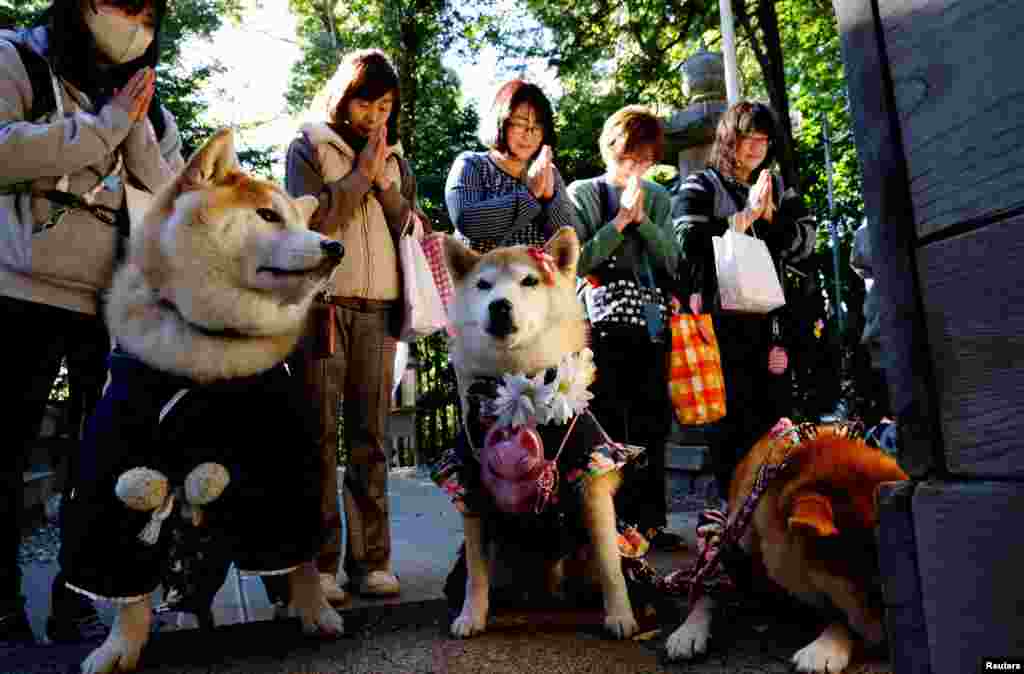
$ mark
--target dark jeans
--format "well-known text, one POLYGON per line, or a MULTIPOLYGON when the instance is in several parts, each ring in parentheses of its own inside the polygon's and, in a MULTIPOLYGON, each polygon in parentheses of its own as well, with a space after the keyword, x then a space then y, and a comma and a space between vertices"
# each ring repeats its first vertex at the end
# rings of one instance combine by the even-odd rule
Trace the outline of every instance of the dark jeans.
POLYGON ((616 507, 619 518, 626 524, 636 524, 641 531, 667 525, 665 450, 664 445, 671 426, 671 403, 668 395, 666 349, 666 343, 652 343, 645 329, 618 328, 609 330, 598 326, 593 327, 591 335, 598 375, 590 390, 595 395, 589 407, 613 440, 647 447, 647 466, 634 472, 616 495, 616 507))
POLYGON ((791 367, 779 376, 768 371, 768 355, 771 345, 768 336, 768 317, 756 315, 717 315, 713 316, 714 331, 719 343, 726 393, 726 416, 707 430, 717 486, 722 497, 727 498, 733 472, 740 461, 762 435, 771 429, 780 417, 792 415, 792 386, 791 367))
MULTIPOLYGON (((23 518, 24 487, 23 476, 31 447, 37 439, 44 410, 62 359, 66 357, 73 399, 71 413, 77 412, 81 418, 71 417, 75 428, 80 429, 82 420, 95 406, 104 382, 109 339, 102 321, 96 316, 0 296, 0 324, 4 325, 8 353, 0 408, 7 441, 5 450, 0 453, 0 538, 0 614, 6 612, 4 606, 17 606, 20 602, 21 573, 17 561, 23 518)), ((73 481, 74 450, 64 460, 70 463, 63 472, 69 476, 64 489, 73 481)))

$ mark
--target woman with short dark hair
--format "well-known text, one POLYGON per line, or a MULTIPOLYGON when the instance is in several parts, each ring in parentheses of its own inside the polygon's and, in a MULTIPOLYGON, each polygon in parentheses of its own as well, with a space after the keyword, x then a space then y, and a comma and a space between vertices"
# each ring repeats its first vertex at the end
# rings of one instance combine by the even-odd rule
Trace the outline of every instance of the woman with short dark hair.
POLYGON ((777 125, 772 111, 765 104, 743 101, 730 106, 719 121, 708 167, 682 180, 673 198, 673 223, 688 264, 690 294, 688 304, 693 313, 710 313, 720 349, 726 394, 726 416, 708 432, 720 496, 727 499, 733 469, 754 443, 782 417, 792 414, 792 382, 786 345, 788 317, 786 306, 768 314, 727 314, 721 312, 712 239, 730 229, 763 239, 781 276, 784 263, 803 260, 813 252, 816 226, 795 189, 783 187, 781 179, 770 172, 777 142, 777 125))
POLYGON ((559 227, 572 225, 572 208, 565 196, 565 188, 553 158, 556 139, 552 107, 539 86, 520 80, 513 80, 504 84, 498 91, 487 114, 481 119, 479 136, 487 151, 461 153, 454 162, 447 179, 445 194, 448 211, 458 237, 480 253, 497 247, 520 244, 542 246, 559 227))
POLYGON ((305 341, 295 360, 318 416, 324 477, 322 511, 323 526, 327 537, 318 560, 325 597, 336 604, 346 600, 346 594, 338 585, 341 531, 337 492, 338 408, 342 405, 348 457, 342 491, 347 534, 344 567, 352 587, 361 595, 377 597, 399 594, 399 582, 391 568, 391 540, 387 489, 388 463, 386 436, 398 332, 404 307, 397 242, 404 224, 416 214, 416 180, 399 144, 400 87, 397 71, 382 50, 370 49, 349 53, 310 106, 311 122, 304 124, 287 151, 286 188, 292 196, 315 195, 321 203, 311 219, 310 227, 345 244, 345 262, 333 279, 326 301, 334 305, 338 349, 333 355, 318 359, 310 339, 305 341))
POLYGON ((605 121, 599 140, 599 149, 607 170, 604 175, 571 183, 567 190, 576 212, 577 231, 583 246, 577 272, 585 281, 582 292, 591 326, 591 340, 598 376, 592 389, 591 409, 614 440, 647 447, 647 466, 631 471, 616 497, 617 515, 626 525, 635 526, 659 549, 675 549, 682 545, 681 537, 668 531, 664 445, 670 429, 671 411, 667 382, 668 314, 678 303, 679 250, 671 226, 669 193, 659 185, 641 177, 662 158, 664 133, 661 121, 646 107, 632 104, 617 111, 605 121))

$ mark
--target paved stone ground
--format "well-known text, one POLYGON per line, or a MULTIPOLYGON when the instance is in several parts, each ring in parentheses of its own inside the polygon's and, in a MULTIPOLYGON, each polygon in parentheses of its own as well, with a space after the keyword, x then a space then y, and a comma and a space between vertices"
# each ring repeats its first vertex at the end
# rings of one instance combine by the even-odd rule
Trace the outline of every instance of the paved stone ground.
MULTIPOLYGON (((566 611, 543 614, 511 610, 497 611, 486 634, 467 641, 448 638, 443 607, 436 605, 349 614, 351 635, 336 642, 320 643, 303 638, 295 621, 233 625, 207 633, 191 630, 158 635, 147 650, 143 671, 148 674, 294 674, 334 673, 371 674, 570 674, 582 673, 663 674, 791 673, 791 654, 817 636, 814 625, 756 615, 731 617, 729 629, 709 656, 697 663, 668 663, 663 656, 664 636, 641 642, 608 640, 599 633, 599 612, 566 611)), ((0 670, 12 674, 66 674, 77 671, 76 664, 89 650, 88 644, 71 647, 49 647, 49 657, 27 657, 25 652, 4 659, 0 670)), ((859 656, 846 674, 886 674, 890 671, 883 658, 859 656)))
MULTIPOLYGON (((210 633, 188 628, 187 621, 166 627, 156 634, 146 652, 143 671, 150 674, 311 674, 330 671, 357 674, 522 674, 591 672, 721 674, 728 672, 789 672, 791 654, 814 639, 820 626, 795 620, 799 613, 788 609, 776 614, 753 606, 719 621, 714 652, 700 663, 665 663, 663 656, 664 639, 681 621, 682 606, 668 607, 647 626, 662 628, 651 640, 615 642, 602 636, 600 610, 563 607, 538 611, 495 601, 488 633, 468 641, 453 640, 447 636, 447 607, 440 591, 461 537, 461 520, 423 471, 393 472, 391 483, 395 566, 404 584, 401 598, 387 602, 357 600, 344 609, 349 635, 336 642, 314 642, 303 637, 296 621, 269 621, 272 614, 258 579, 229 578, 219 597, 218 628, 210 633)), ((55 572, 56 535, 52 527, 42 527, 28 537, 22 551, 32 624, 40 636, 45 622, 49 582, 55 572)), ((78 664, 94 645, 73 643, 0 651, 0 674, 64 674, 78 671, 78 664)), ((673 494, 670 527, 692 542, 696 508, 703 506, 703 500, 682 490, 673 494)), ((851 674, 888 673, 884 657, 860 658, 847 671, 851 674)), ((652 562, 663 573, 690 559, 692 553, 652 555, 652 562)))

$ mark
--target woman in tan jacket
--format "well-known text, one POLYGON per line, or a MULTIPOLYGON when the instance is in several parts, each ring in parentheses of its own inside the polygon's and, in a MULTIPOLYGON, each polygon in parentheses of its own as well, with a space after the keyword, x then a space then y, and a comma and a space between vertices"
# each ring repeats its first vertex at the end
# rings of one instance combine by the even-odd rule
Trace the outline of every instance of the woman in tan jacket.
POLYGON ((416 206, 415 179, 397 144, 400 94, 397 72, 380 50, 363 50, 348 55, 312 105, 311 112, 324 120, 303 125, 287 151, 286 187, 293 196, 318 195, 321 204, 312 221, 313 228, 344 243, 346 254, 327 299, 334 306, 337 349, 333 355, 318 360, 309 343, 298 354, 310 394, 320 416, 324 477, 322 514, 326 538, 318 564, 327 597, 337 603, 347 598, 336 582, 340 553, 340 517, 337 493, 338 406, 342 402, 348 453, 343 492, 347 536, 344 567, 352 588, 363 596, 387 596, 399 593, 399 583, 390 566, 391 544, 387 487, 388 463, 385 435, 391 400, 394 358, 403 305, 397 242, 402 227, 416 206))
MULTIPOLYGON (((0 32, 0 323, 5 326, 7 354, 0 418, 5 434, 5 447, 0 452, 0 645, 34 641, 22 606, 21 575, 17 559, 23 521, 24 469, 38 433, 46 402, 62 360, 66 362, 81 421, 98 400, 104 379, 109 341, 102 319, 102 298, 109 285, 132 220, 146 200, 143 194, 158 191, 182 165, 181 143, 174 119, 155 99, 160 25, 166 11, 166 0, 53 0, 35 27, 0 32)), ((59 573, 53 582, 52 613, 46 630, 53 641, 93 635, 101 624, 91 604, 65 589, 59 573)), ((68 465, 64 491, 69 492, 74 480, 74 447, 64 458, 68 465)))

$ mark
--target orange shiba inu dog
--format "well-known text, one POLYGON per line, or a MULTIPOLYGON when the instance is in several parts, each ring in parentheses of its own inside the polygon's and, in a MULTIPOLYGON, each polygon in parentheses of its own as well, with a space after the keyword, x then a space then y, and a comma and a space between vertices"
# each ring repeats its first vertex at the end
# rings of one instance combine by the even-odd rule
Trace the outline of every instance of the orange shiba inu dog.
POLYGON ((322 597, 317 570, 308 551, 316 548, 319 494, 307 499, 285 526, 302 532, 271 543, 258 537, 274 526, 275 512, 255 513, 275 488, 282 490, 277 507, 291 508, 317 480, 296 455, 305 453, 302 413, 282 361, 295 349, 315 294, 327 284, 342 259, 343 246, 307 228, 318 201, 314 197, 292 198, 278 185, 246 175, 238 164, 230 129, 212 136, 171 184, 157 195, 141 225, 133 231, 127 260, 115 277, 107 309, 108 327, 117 345, 111 359, 111 379, 82 442, 91 477, 77 486, 67 505, 69 530, 63 553, 68 587, 89 597, 114 601, 119 609, 111 634, 82 664, 83 673, 134 671, 149 636, 152 610, 151 593, 159 584, 168 549, 167 524, 161 534, 160 523, 180 505, 192 522, 215 521, 218 531, 228 531, 236 564, 244 558, 251 572, 289 574, 291 606, 308 632, 336 636, 344 631, 341 617, 322 597), (209 461, 219 455, 223 464, 242 467, 231 476, 222 466, 204 462, 207 478, 220 480, 176 487, 184 460, 209 461), (259 456, 269 450, 252 433, 264 433, 267 445, 283 453, 268 460, 259 456), (217 406, 225 404, 230 411, 222 415, 217 406))
MULTIPOLYGON (((730 525, 734 522, 753 488, 760 466, 781 462, 787 450, 789 465, 770 481, 754 510, 748 526, 738 545, 750 557, 754 573, 762 573, 783 591, 813 606, 837 609, 845 615, 845 621, 831 623, 816 640, 800 650, 791 658, 798 672, 838 673, 848 665, 856 639, 875 645, 883 640, 883 608, 877 574, 877 551, 873 531, 878 519, 874 495, 880 483, 909 479, 894 459, 834 426, 819 426, 798 443, 790 446, 795 428, 780 427, 760 440, 737 467, 730 489, 728 509, 730 525)), ((716 600, 705 594, 696 601, 684 623, 668 638, 667 655, 674 659, 690 659, 706 652, 716 600)))

